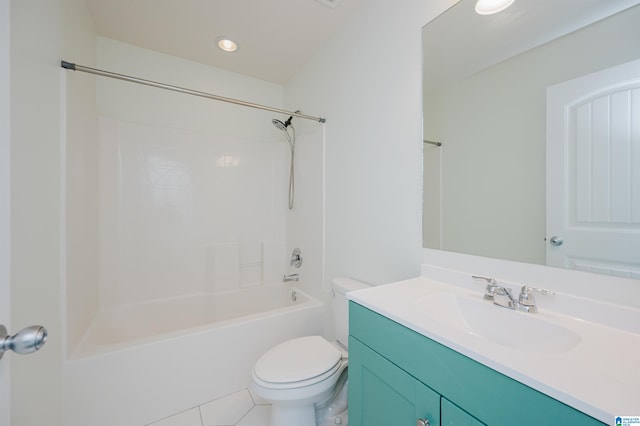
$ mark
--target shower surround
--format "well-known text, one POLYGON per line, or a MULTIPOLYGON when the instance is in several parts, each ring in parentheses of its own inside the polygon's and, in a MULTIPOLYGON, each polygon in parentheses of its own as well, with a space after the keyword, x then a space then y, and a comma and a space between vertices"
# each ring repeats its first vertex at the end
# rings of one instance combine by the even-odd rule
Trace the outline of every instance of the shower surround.
MULTIPOLYGON (((62 77, 66 95, 66 121, 82 120, 67 126, 65 153, 66 339, 65 392, 67 424, 81 424, 94 416, 126 423, 126 418, 152 420, 247 387, 251 364, 265 349, 282 340, 301 335, 322 333, 322 280, 318 273, 321 262, 321 222, 311 224, 301 216, 307 207, 320 213, 321 191, 304 194, 301 211, 287 211, 288 147, 271 123, 273 114, 143 86, 70 72, 62 77), (157 330, 157 336, 138 336, 130 342, 88 350, 97 330, 109 330, 108 322, 120 320, 109 313, 127 312, 137 321, 158 324, 158 317, 144 315, 154 306, 178 306, 186 300, 207 310, 210 302, 235 293, 239 310, 243 302, 259 294, 279 294, 283 274, 288 272, 288 250, 302 242, 316 258, 305 264, 306 276, 298 285, 307 293, 306 302, 289 307, 259 307, 235 321, 221 323, 216 319, 178 332, 172 324, 183 319, 179 309, 160 314, 168 330, 157 330), (109 377, 128 377, 121 390, 109 377), (171 372, 184 371, 186 362, 189 380, 171 372), (125 387, 137 397, 121 399, 125 387), (124 412, 110 417, 102 407, 124 412), (85 401, 87 409, 77 411, 78 401, 85 401), (242 357, 228 356, 240 350, 242 357)), ((267 105, 283 105, 283 87, 98 37, 97 67, 267 105)), ((322 152, 322 126, 314 123, 311 129, 299 133, 302 161, 322 152)), ((321 181, 321 165, 302 173, 299 187, 316 189, 321 181)), ((216 318, 208 312, 200 318, 216 318)))
POLYGON ((285 147, 281 144, 234 136, 121 121, 102 116, 99 121, 100 145, 100 269, 101 273, 100 298, 104 307, 199 292, 219 292, 263 284, 281 282, 285 264, 285 238, 286 199, 282 195, 286 187, 285 147))

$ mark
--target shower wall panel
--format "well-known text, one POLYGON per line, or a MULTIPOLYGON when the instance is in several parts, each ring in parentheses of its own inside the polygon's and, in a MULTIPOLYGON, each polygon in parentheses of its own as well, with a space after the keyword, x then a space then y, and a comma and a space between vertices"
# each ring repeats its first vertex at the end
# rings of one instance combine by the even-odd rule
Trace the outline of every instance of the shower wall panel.
POLYGON ((235 136, 122 121, 103 116, 99 119, 100 139, 100 205, 101 305, 112 305, 207 291, 224 290, 262 284, 263 258, 278 264, 267 266, 282 269, 284 265, 284 244, 279 245, 281 251, 274 256, 264 256, 265 242, 285 241, 286 198, 286 146, 281 143, 272 143, 235 136))

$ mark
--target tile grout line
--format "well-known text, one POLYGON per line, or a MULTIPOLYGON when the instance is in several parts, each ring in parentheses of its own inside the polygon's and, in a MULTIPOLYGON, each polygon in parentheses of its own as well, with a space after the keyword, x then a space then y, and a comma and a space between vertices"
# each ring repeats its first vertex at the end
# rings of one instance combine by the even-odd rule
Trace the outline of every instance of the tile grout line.
MULTIPOLYGON (((257 407, 269 406, 272 404, 264 403, 258 403, 255 399, 253 395, 248 388, 244 388, 239 391, 237 391, 228 395, 217 398, 181 411, 170 415, 163 418, 147 424, 144 426, 153 426, 157 423, 159 423, 170 418, 181 414, 197 408, 201 426, 205 426, 204 419, 202 411, 202 407, 207 404, 223 399, 226 397, 242 391, 246 391, 248 393, 252 406, 245 414, 241 416, 235 424, 231 425, 223 425, 226 426, 234 426, 241 422, 253 409, 257 407)), ((224 426, 222 425, 215 425, 218 426, 224 426)))
POLYGON ((237 420, 233 426, 235 426, 243 420, 257 405, 255 400, 253 396, 249 390, 249 388, 246 388, 242 390, 244 390, 246 391, 250 398, 253 404, 253 406, 242 416, 237 420))
POLYGON ((254 406, 249 410, 241 417, 237 420, 237 422, 233 425, 231 426, 235 426, 241 422, 256 406, 254 401, 254 406))

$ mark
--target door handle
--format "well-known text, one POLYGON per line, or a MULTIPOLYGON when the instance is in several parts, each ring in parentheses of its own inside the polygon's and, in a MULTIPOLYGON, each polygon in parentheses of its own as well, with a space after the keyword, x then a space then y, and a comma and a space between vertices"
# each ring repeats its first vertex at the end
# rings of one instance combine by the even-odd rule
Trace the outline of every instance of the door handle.
POLYGON ((562 245, 563 244, 563 240, 562 238, 557 236, 552 236, 549 241, 551 245, 557 247, 562 245))
POLYGON ((11 350, 20 354, 27 354, 32 353, 38 350, 46 343, 48 334, 47 330, 42 326, 31 326, 24 329, 12 336, 8 336, 7 331, 4 325, 0 325, 0 359, 5 351, 11 350))

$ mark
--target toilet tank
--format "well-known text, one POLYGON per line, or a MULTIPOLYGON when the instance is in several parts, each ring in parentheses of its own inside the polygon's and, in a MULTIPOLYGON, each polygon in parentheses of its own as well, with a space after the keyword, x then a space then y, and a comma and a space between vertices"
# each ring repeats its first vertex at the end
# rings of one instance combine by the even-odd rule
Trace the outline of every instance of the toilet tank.
POLYGON ((334 278, 332 281, 333 298, 332 302, 333 322, 335 336, 339 343, 340 343, 346 347, 348 346, 348 336, 349 332, 348 325, 348 300, 346 297, 346 293, 350 291, 362 289, 370 287, 368 284, 348 278, 334 278))

